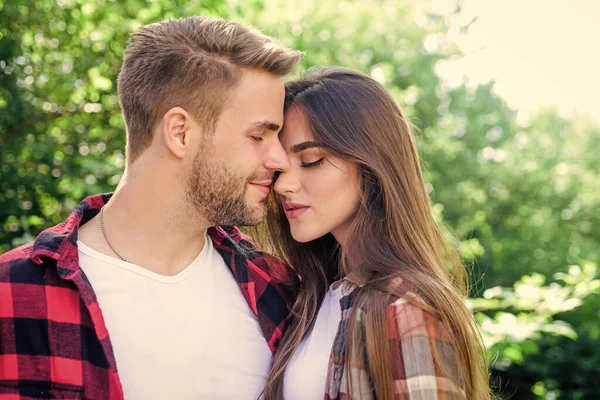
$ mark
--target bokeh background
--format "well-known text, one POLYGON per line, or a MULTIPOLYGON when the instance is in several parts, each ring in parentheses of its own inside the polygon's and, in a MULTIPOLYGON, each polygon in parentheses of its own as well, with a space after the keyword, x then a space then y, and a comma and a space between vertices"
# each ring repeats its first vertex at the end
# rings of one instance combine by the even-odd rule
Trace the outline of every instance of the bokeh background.
POLYGON ((490 357, 495 391, 502 399, 597 399, 600 392, 600 280, 597 267, 600 255, 600 108, 596 97, 600 90, 598 46, 600 8, 597 1, 481 0, 448 1, 368 0, 155 0, 146 2, 138 0, 0 0, 0 253, 32 240, 42 229, 61 222, 81 199, 90 194, 111 191, 117 185, 124 167, 124 127, 116 91, 116 81, 128 35, 143 24, 190 15, 214 15, 253 25, 291 47, 307 51, 297 75, 312 65, 340 65, 364 71, 384 84, 407 112, 416 129, 428 187, 437 217, 448 225, 461 242, 461 250, 473 282, 471 305, 480 323, 490 357))

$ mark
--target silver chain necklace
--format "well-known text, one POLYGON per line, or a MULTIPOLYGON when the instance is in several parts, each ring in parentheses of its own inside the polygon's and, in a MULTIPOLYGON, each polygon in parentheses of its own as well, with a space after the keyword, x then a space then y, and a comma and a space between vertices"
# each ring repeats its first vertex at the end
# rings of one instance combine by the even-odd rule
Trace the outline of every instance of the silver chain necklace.
POLYGON ((121 259, 126 262, 129 262, 126 258, 122 257, 115 249, 110 242, 105 228, 103 215, 104 207, 103 207, 100 212, 100 219, 102 231, 106 241, 109 246, 114 253, 121 259))

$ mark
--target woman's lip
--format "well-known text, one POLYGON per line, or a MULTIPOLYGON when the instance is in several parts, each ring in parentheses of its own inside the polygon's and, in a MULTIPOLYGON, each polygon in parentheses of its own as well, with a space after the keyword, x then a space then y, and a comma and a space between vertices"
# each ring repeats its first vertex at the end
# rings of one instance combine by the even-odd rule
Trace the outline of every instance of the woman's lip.
POLYGON ((284 203, 283 206, 285 210, 301 208, 308 207, 308 206, 302 204, 296 203, 289 201, 288 201, 284 203))
POLYGON ((286 217, 289 219, 292 219, 297 217, 302 214, 310 208, 307 206, 299 206, 301 207, 293 208, 289 208, 285 210, 286 217))

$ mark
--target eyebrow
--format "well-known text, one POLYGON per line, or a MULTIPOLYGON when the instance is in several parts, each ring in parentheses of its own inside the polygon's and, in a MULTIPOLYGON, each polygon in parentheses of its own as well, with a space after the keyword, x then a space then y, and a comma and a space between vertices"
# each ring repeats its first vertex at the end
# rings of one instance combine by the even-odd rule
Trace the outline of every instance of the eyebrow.
POLYGON ((316 142, 312 141, 306 141, 292 146, 292 151, 293 153, 297 153, 310 148, 321 147, 322 147, 322 145, 316 142))
POLYGON ((267 130, 277 132, 280 130, 281 126, 278 124, 271 121, 263 120, 265 121, 260 121, 253 124, 250 127, 247 131, 248 132, 262 130, 267 130))

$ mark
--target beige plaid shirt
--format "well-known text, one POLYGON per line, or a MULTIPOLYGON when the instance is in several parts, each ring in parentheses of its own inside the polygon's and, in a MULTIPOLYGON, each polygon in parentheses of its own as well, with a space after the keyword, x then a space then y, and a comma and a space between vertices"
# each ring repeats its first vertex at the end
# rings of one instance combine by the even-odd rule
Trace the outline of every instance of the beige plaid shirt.
MULTIPOLYGON (((447 332, 441 321, 416 304, 424 301, 411 290, 411 286, 400 281, 399 288, 404 295, 399 297, 391 296, 387 312, 388 328, 388 338, 390 342, 395 399, 426 400, 442 400, 466 399, 463 380, 460 376, 457 357, 447 332), (407 301, 408 297, 415 301, 407 301)), ((367 369, 366 353, 353 350, 350 354, 362 354, 358 359, 352 360, 351 382, 352 389, 346 377, 344 365, 346 354, 346 346, 348 322, 353 308, 355 285, 345 281, 342 289, 343 297, 340 301, 342 317, 331 352, 324 400, 376 400, 376 395, 367 369)), ((356 322, 364 328, 364 312, 360 309, 356 314, 356 322)))

